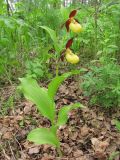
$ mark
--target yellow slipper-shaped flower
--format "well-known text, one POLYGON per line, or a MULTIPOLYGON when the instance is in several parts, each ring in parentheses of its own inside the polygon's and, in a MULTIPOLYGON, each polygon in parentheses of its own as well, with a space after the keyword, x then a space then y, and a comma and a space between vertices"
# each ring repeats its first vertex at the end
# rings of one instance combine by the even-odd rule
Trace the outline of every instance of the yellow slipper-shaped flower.
POLYGON ((79 33, 83 31, 83 28, 79 22, 76 18, 74 18, 77 12, 77 10, 74 10, 70 12, 68 20, 65 22, 65 25, 68 33, 69 31, 70 30, 75 33, 79 33))
POLYGON ((75 33, 79 33, 83 31, 83 29, 81 25, 77 22, 74 20, 70 23, 69 27, 71 31, 75 33))
POLYGON ((66 59, 69 63, 74 64, 78 63, 79 61, 79 57, 73 53, 72 52, 69 48, 66 50, 65 57, 66 59))

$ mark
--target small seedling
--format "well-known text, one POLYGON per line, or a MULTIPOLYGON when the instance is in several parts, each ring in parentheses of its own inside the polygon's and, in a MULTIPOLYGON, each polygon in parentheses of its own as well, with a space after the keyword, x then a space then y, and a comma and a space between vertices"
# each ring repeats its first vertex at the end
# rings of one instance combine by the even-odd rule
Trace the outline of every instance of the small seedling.
POLYGON ((118 156, 120 155, 120 152, 116 151, 117 152, 113 152, 110 156, 108 160, 113 160, 118 156))
POLYGON ((58 116, 57 114, 55 106, 54 97, 56 93, 58 88, 63 81, 68 77, 74 74, 78 74, 80 72, 74 72, 69 72, 64 74, 60 76, 55 77, 49 84, 48 87, 48 89, 40 87, 37 82, 37 81, 29 77, 25 78, 20 78, 21 83, 19 87, 19 88, 23 93, 26 98, 31 101, 35 104, 39 112, 45 117, 49 119, 51 123, 51 127, 49 128, 38 128, 34 129, 28 134, 27 138, 28 140, 37 144, 49 144, 55 146, 57 149, 59 156, 61 156, 60 143, 59 139, 57 136, 57 131, 59 128, 59 127, 63 125, 67 122, 68 118, 68 113, 73 109, 79 108, 83 107, 83 105, 79 103, 71 104, 73 105, 65 106, 61 107, 58 113, 58 116))
POLYGON ((117 130, 120 132, 120 121, 116 120, 115 121, 115 125, 117 130))

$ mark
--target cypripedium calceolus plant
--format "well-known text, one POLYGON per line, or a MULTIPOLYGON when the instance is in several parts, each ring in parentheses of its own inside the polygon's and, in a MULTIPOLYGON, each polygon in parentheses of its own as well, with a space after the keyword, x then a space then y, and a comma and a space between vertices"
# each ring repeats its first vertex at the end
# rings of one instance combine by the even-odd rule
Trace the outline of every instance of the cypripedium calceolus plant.
POLYGON ((60 76, 56 76, 49 84, 47 89, 39 86, 36 80, 35 80, 30 77, 24 78, 20 78, 21 83, 19 87, 19 88, 27 99, 34 103, 36 106, 38 111, 45 117, 49 119, 51 126, 50 128, 38 128, 34 129, 28 134, 27 139, 31 142, 33 142, 37 144, 48 144, 52 145, 56 148, 59 155, 60 157, 62 154, 60 148, 60 143, 59 139, 57 135, 57 130, 58 130, 60 126, 65 125, 68 119, 68 113, 73 109, 84 107, 79 103, 77 103, 70 105, 61 107, 57 115, 54 99, 54 95, 55 97, 58 88, 63 81, 68 77, 74 74, 78 74, 81 72, 79 71, 75 71, 73 72, 69 72, 64 74, 60 76))
POLYGON ((73 38, 72 38, 69 40, 68 41, 66 45, 66 49, 62 52, 61 57, 62 60, 64 60, 64 56, 67 61, 68 62, 72 64, 77 64, 79 61, 79 57, 75 54, 74 54, 70 48, 70 46, 71 46, 73 42, 73 38))
MULTIPOLYGON (((67 61, 72 64, 75 64, 79 62, 79 57, 75 54, 74 54, 70 48, 73 42, 73 38, 67 41, 66 48, 59 56, 60 51, 61 52, 59 47, 58 42, 55 31, 54 31, 48 27, 44 26, 40 26, 41 28, 46 30, 49 34, 54 43, 54 47, 58 54, 57 59, 56 76, 49 84, 47 89, 39 86, 36 80, 35 80, 30 77, 24 78, 20 78, 21 83, 19 87, 19 88, 22 92, 26 98, 35 104, 39 112, 45 117, 49 119, 51 125, 50 128, 38 128, 34 129, 28 134, 27 139, 31 142, 33 142, 37 144, 49 144, 55 146, 60 157, 62 154, 60 148, 60 143, 59 139, 57 135, 57 131, 59 127, 67 123, 68 117, 68 113, 73 109, 80 108, 84 106, 80 103, 76 103, 71 105, 61 107, 58 113, 57 115, 57 113, 54 100, 57 90, 62 82, 67 78, 72 75, 77 74, 84 70, 75 71, 66 73, 60 76, 58 74, 59 63, 60 58, 62 59, 66 58, 67 61)), ((79 23, 73 18, 75 15, 77 11, 75 10, 70 13, 69 24, 67 29, 69 30, 69 28, 75 32, 77 33, 81 31, 81 27, 79 23)))
POLYGON ((77 13, 77 10, 74 10, 70 13, 69 18, 65 23, 66 28, 68 33, 69 31, 70 30, 75 33, 78 33, 83 31, 83 29, 81 25, 78 20, 74 18, 77 13))

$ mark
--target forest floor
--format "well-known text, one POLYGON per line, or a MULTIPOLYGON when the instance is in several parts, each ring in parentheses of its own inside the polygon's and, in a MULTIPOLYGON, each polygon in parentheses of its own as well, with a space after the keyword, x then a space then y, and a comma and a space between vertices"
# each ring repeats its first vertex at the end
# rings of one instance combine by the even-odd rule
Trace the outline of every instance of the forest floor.
MULTIPOLYGON (((103 109, 99 106, 89 107, 88 104, 88 98, 83 96, 82 92, 79 88, 78 83, 73 79, 68 79, 61 86, 56 97, 57 111, 61 106, 70 104, 76 102, 80 102, 86 106, 84 109, 72 110, 69 115, 69 120, 67 125, 63 126, 58 130, 58 134, 60 138, 61 144, 61 149, 63 154, 63 158, 59 158, 55 148, 48 145, 36 145, 27 141, 26 138, 28 132, 37 127, 50 127, 50 124, 48 120, 40 115, 33 104, 22 97, 18 98, 15 98, 15 102, 13 103, 12 99, 10 100, 10 96, 15 94, 16 86, 6 86, 1 88, 0 95, 1 98, 0 107, 0 160, 120 160, 120 133, 115 129, 114 119, 119 118, 120 116, 120 111, 119 109, 112 111, 103 109), (13 107, 7 107, 7 106, 11 105, 13 107), (6 111, 2 108, 6 107, 6 111)), ((43 84, 44 87, 47 84, 43 84)))

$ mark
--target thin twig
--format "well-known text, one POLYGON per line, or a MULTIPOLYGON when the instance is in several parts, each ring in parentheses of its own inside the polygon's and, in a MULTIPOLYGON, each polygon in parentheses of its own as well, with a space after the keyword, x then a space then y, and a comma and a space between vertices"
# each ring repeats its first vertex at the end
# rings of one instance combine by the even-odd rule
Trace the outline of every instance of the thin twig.
POLYGON ((11 151, 11 153, 13 157, 14 160, 18 160, 16 159, 11 146, 9 141, 8 140, 9 147, 11 151))
POLYGON ((4 155, 6 160, 10 160, 10 157, 6 154, 4 149, 2 149, 4 155))
POLYGON ((14 137, 19 146, 21 151, 23 151, 21 145, 17 139, 18 138, 14 137))

